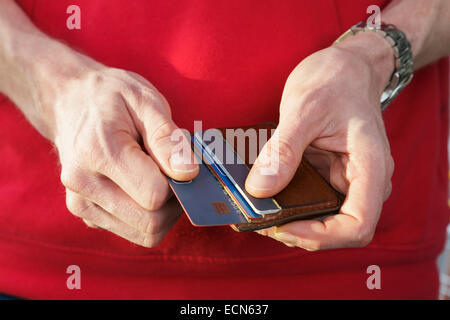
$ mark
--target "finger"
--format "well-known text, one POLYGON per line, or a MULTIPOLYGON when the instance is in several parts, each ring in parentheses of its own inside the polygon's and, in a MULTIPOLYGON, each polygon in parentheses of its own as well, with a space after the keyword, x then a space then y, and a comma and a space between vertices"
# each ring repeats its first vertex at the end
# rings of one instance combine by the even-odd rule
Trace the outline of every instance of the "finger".
POLYGON ((346 176, 346 169, 348 161, 348 156, 344 155, 334 157, 331 163, 330 172, 330 184, 337 190, 343 194, 347 194, 349 186, 349 182, 346 176))
POLYGON ((367 245, 372 239, 381 209, 382 201, 374 199, 369 199, 368 194, 372 194, 375 198, 379 198, 376 194, 370 192, 367 183, 364 179, 354 179, 350 184, 348 194, 343 206, 339 214, 327 218, 322 221, 313 220, 299 221, 289 223, 280 227, 269 230, 267 235, 277 240, 309 250, 316 250, 349 247, 359 247, 367 245))
POLYGON ((144 94, 138 107, 139 112, 135 112, 133 108, 130 108, 133 119, 137 126, 138 130, 143 138, 144 145, 147 151, 165 174, 176 180, 185 181, 193 179, 198 173, 199 168, 195 162, 193 153, 189 142, 186 137, 186 132, 177 127, 171 118, 170 107, 164 97, 155 89, 144 94))
POLYGON ((325 218, 323 221, 313 220, 297 221, 289 223, 280 227, 273 228, 261 234, 269 236, 288 245, 300 247, 310 251, 338 248, 351 247, 359 247, 367 245, 372 239, 375 228, 381 209, 381 204, 368 201, 367 205, 363 205, 360 192, 355 192, 355 188, 364 188, 366 184, 354 180, 350 186, 348 196, 346 200, 346 206, 342 208, 339 214, 325 218), (369 208, 370 204, 374 206, 374 209, 369 208), (358 197, 357 201, 352 197, 358 197))
POLYGON ((98 228, 99 227, 95 225, 89 221, 85 219, 82 219, 83 221, 88 227, 96 229, 94 228, 98 228))
POLYGON ((144 233, 128 225, 117 218, 111 215, 98 206, 86 200, 79 195, 68 190, 67 193, 67 205, 70 211, 75 215, 103 229, 111 232, 133 243, 146 247, 154 247, 161 241, 170 228, 163 229, 158 234, 144 233))
POLYGON ((246 182, 246 188, 249 193, 256 197, 267 197, 275 195, 285 188, 294 175, 300 163, 305 148, 316 138, 319 133, 318 124, 320 119, 313 113, 305 111, 299 112, 297 107, 288 105, 296 103, 291 98, 290 102, 286 102, 282 105, 279 124, 274 134, 264 146, 261 151, 252 168, 246 182), (311 113, 310 117, 307 116, 311 113))
POLYGON ((376 144, 371 137, 359 135, 358 141, 353 143, 360 153, 350 156, 346 172, 349 183, 347 196, 339 214, 327 218, 322 221, 297 221, 266 231, 267 235, 284 242, 310 250, 327 249, 333 248, 363 246, 368 244, 372 239, 381 210, 386 188, 390 178, 384 167, 383 160, 384 155, 382 150, 376 148, 376 144))
MULTIPOLYGON (((88 178, 87 187, 78 193, 86 199, 98 205, 104 210, 130 226, 142 232, 149 233, 157 233, 159 230, 166 229, 167 225, 172 225, 174 219, 177 219, 181 213, 180 207, 175 210, 167 212, 167 210, 147 211, 137 204, 133 199, 117 186, 114 182, 107 178, 102 176, 91 176, 88 178)), ((171 193, 167 196, 171 197, 171 193)), ((168 200, 165 198, 164 202, 168 200)))
POLYGON ((359 222, 354 217, 343 214, 338 215, 326 218, 324 221, 310 220, 292 222, 280 227, 275 227, 258 232, 263 235, 268 236, 289 246, 299 247, 309 251, 358 246, 363 245, 357 238, 353 239, 350 235, 356 231, 359 227, 359 222))
MULTIPOLYGON (((144 152, 136 141, 126 132, 116 134, 114 141, 115 146, 112 148, 116 154, 112 156, 101 165, 96 168, 97 172, 109 178, 114 182, 143 208, 149 211, 155 211, 163 206, 169 194, 169 188, 167 180, 151 157, 144 152)), ((80 191, 85 188, 79 188, 74 191, 80 191)))

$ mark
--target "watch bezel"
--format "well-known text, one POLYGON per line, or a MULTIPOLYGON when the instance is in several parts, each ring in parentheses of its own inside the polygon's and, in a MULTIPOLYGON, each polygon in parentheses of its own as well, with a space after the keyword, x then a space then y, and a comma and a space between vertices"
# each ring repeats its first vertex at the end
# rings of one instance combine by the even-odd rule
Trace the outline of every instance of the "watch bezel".
POLYGON ((391 24, 382 24, 373 26, 369 26, 363 22, 359 22, 349 29, 337 39, 334 43, 338 43, 361 32, 374 32, 380 35, 387 40, 393 50, 394 62, 394 70, 386 87, 381 96, 380 101, 382 111, 384 111, 390 103, 411 81, 413 77, 414 66, 411 49, 411 46, 405 34, 401 31, 391 24))

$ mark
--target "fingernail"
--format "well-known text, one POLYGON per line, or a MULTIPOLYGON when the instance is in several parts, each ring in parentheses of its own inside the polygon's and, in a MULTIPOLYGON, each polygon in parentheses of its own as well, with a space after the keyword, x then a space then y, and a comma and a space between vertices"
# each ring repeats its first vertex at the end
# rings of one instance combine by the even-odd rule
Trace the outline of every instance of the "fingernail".
POLYGON ((259 168, 258 168, 249 175, 246 183, 249 188, 256 190, 273 190, 276 185, 277 180, 277 176, 274 174, 268 174, 263 170, 265 169, 261 167, 259 168))
POLYGON ((182 156, 177 152, 172 154, 169 160, 171 168, 174 172, 181 173, 188 173, 195 172, 197 169, 197 165, 193 163, 192 158, 190 157, 182 156))

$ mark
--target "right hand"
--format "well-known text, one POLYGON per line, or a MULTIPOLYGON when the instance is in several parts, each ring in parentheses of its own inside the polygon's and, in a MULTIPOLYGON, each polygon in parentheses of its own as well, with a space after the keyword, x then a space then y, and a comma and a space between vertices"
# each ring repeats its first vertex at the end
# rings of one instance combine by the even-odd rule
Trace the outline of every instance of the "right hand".
MULTIPOLYGON (((144 247, 153 247, 159 243, 174 224, 182 211, 175 199, 168 201, 171 195, 167 180, 163 173, 177 180, 186 181, 193 179, 198 173, 198 166, 192 161, 171 161, 173 153, 180 141, 172 141, 171 135, 177 127, 172 120, 170 108, 167 101, 157 89, 139 75, 121 70, 103 67, 85 73, 81 76, 63 83, 51 101, 53 114, 52 139, 58 150, 62 167, 61 180, 66 189, 67 206, 70 212, 84 220, 86 224, 92 227, 99 227, 144 247)), ((190 148, 188 157, 194 160, 190 148)))

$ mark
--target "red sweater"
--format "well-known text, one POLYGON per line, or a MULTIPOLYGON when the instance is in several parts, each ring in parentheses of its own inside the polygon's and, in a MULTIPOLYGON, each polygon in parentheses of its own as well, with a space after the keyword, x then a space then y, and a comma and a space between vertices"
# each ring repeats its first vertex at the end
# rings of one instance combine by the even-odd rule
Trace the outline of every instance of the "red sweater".
MULTIPOLYGON (((134 245, 105 231, 90 229, 66 210, 64 189, 60 182, 57 156, 50 143, 41 137, 12 103, 0 95, 0 292, 28 298, 383 298, 437 298, 438 279, 435 260, 443 245, 448 217, 447 199, 448 63, 443 60, 417 72, 412 82, 383 115, 396 166, 391 198, 385 203, 373 242, 365 248, 335 250, 310 253, 298 248, 292 248, 254 233, 237 233, 227 227, 199 228, 192 227, 184 215, 159 246, 150 250, 134 245), (369 290, 366 285, 368 266, 373 264, 381 267, 381 290, 369 290), (81 267, 81 290, 68 290, 66 269, 70 264, 81 267)), ((22 0, 21 5, 37 26, 47 33, 107 65, 137 72, 153 83, 167 98, 172 107, 174 119, 179 126, 192 130, 193 120, 202 120, 205 127, 237 126, 277 120, 279 103, 286 78, 295 65, 308 55, 329 45, 351 25, 367 18, 366 8, 375 2, 383 7, 387 1, 362 0, 358 1, 238 0, 141 0, 58 0, 52 1, 22 0), (75 3, 81 8, 81 30, 68 30, 66 8, 75 3)))

